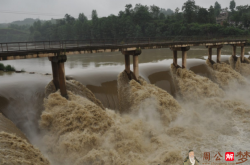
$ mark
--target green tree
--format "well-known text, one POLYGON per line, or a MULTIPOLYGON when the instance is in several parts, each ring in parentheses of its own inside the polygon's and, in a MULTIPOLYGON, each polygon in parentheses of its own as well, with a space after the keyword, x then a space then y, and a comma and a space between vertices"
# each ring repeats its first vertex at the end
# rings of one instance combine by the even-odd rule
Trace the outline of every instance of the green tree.
POLYGON ((92 10, 92 16, 91 14, 92 21, 94 21, 98 20, 98 15, 96 10, 92 10))
POLYGON ((166 16, 174 14, 174 11, 170 9, 164 10, 166 9, 162 8, 160 9, 160 13, 162 13, 166 16))
POLYGON ((158 6, 152 5, 154 6, 150 6, 150 11, 152 18, 158 18, 160 13, 160 8, 158 6))
POLYGON ((76 19, 68 14, 66 14, 64 18, 65 18, 66 22, 66 23, 70 24, 74 23, 75 20, 76 19))
POLYGON ((159 18, 160 19, 162 20, 165 19, 165 15, 162 13, 160 13, 159 18))
POLYGON ((231 11, 235 11, 234 10, 236 6, 236 4, 234 0, 231 0, 230 3, 230 7, 231 11))
POLYGON ((220 14, 221 10, 221 5, 216 1, 214 5, 215 15, 216 17, 220 14))
MULTIPOLYGON (((12 42, 32 40, 52 40, 89 39, 122 38, 131 37, 129 38, 150 37, 161 37, 189 35, 201 36, 226 35, 242 35, 240 34, 250 35, 249 26, 250 28, 250 6, 247 5, 237 6, 235 10, 234 5, 231 5, 231 10, 234 9, 233 12, 229 12, 229 21, 235 23, 235 26, 231 26, 225 22, 223 26, 216 24, 216 14, 218 15, 222 10, 225 11, 228 9, 222 9, 218 1, 207 9, 196 6, 194 0, 187 0, 182 7, 183 12, 179 11, 179 8, 176 8, 175 13, 170 9, 166 9, 160 8, 154 5, 149 7, 141 4, 137 4, 133 7, 131 4, 127 4, 124 8, 124 10, 119 12, 117 15, 110 15, 107 17, 98 17, 96 9, 92 11, 92 19, 88 20, 86 16, 82 13, 80 13, 77 19, 76 19, 68 14, 62 19, 47 21, 36 20, 32 26, 11 24, 8 28, 0 29, 0 42, 12 42)), ((0 25, 1 28, 4 25, 0 25)))
POLYGON ((178 14, 180 9, 177 7, 175 10, 175 14, 178 14))
POLYGON ((209 23, 213 24, 216 23, 215 10, 213 6, 210 6, 209 10, 208 8, 208 17, 209 23))
POLYGON ((196 13, 195 12, 197 8, 196 4, 195 6, 195 1, 193 0, 187 0, 182 7, 182 9, 184 13, 184 17, 188 24, 189 23, 194 22, 195 20, 196 13))
POLYGON ((144 27, 146 23, 152 19, 151 15, 150 15, 148 6, 144 6, 140 4, 136 4, 134 9, 134 13, 132 19, 134 20, 132 21, 139 25, 142 29, 142 30, 146 27, 144 27))
POLYGON ((34 41, 38 41, 41 40, 42 36, 40 32, 39 31, 35 31, 33 34, 33 39, 34 41))
POLYGON ((138 38, 143 37, 143 34, 140 26, 136 25, 135 30, 135 37, 138 38))
POLYGON ((78 20, 83 23, 83 22, 88 21, 87 17, 83 14, 85 13, 80 13, 78 17, 78 20))
POLYGON ((209 14, 207 10, 204 8, 200 8, 198 11, 197 19, 198 23, 203 23, 201 24, 208 23, 209 23, 209 19, 207 18, 209 18, 209 14))
POLYGON ((132 6, 133 8, 132 4, 127 4, 125 7, 125 14, 127 15, 131 15, 133 12, 132 6))

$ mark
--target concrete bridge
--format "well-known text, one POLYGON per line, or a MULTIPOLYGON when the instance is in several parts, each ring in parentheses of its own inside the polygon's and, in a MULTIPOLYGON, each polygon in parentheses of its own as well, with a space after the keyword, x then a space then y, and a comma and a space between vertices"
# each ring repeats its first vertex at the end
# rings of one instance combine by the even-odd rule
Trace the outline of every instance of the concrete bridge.
POLYGON ((195 40, 197 41, 190 40, 182 40, 158 39, 142 38, 144 39, 135 39, 128 42, 113 39, 109 40, 81 40, 59 41, 46 41, 32 42, 0 43, 0 60, 9 60, 16 59, 31 58, 48 57, 52 65, 53 81, 57 89, 60 89, 62 96, 67 98, 67 94, 65 80, 65 76, 64 63, 67 59, 67 55, 74 54, 94 53, 105 52, 115 52, 120 51, 124 55, 125 63, 125 69, 128 75, 128 77, 131 81, 131 79, 138 80, 139 74, 139 61, 138 57, 141 53, 143 49, 149 49, 170 48, 173 52, 173 64, 178 67, 186 68, 187 51, 190 50, 190 46, 205 46, 208 50, 209 54, 208 59, 212 61, 212 49, 215 48, 217 49, 217 63, 220 63, 221 51, 224 45, 232 45, 232 52, 233 56, 237 59, 236 54, 236 47, 239 46, 241 47, 241 61, 244 62, 244 47, 248 39, 240 37, 242 38, 227 38, 215 39, 195 40), (177 54, 178 50, 182 52, 182 66, 178 66, 177 61, 177 54), (133 58, 133 72, 131 72, 130 67, 130 56, 134 57, 133 58))

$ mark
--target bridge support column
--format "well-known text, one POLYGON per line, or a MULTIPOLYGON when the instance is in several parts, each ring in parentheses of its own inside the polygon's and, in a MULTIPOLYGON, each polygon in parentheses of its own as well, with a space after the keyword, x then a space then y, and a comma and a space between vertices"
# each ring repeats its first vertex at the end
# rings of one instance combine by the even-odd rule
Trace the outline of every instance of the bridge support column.
POLYGON ((217 63, 220 63, 221 61, 221 50, 223 46, 224 45, 212 45, 210 46, 206 46, 207 49, 208 47, 208 58, 211 62, 212 60, 212 48, 217 48, 217 63))
POLYGON ((65 55, 61 55, 57 56, 49 57, 49 61, 50 60, 52 64, 53 80, 54 84, 56 88, 56 89, 60 89, 61 95, 66 98, 68 99, 68 97, 66 87, 66 80, 65 75, 64 62, 66 62, 67 58, 67 56, 65 55))
POLYGON ((241 62, 244 62, 244 57, 245 49, 244 45, 242 46, 241 47, 241 62))
POLYGON ((175 67, 181 67, 179 66, 178 66, 177 61, 177 51, 182 51, 182 68, 186 68, 187 51, 191 48, 189 46, 187 47, 173 47, 169 48, 173 51, 173 64, 175 67))
POLYGON ((235 57, 236 57, 236 45, 232 45, 233 47, 232 55, 235 57))
POLYGON ((138 80, 139 76, 139 66, 138 62, 139 64, 138 55, 133 55, 133 70, 135 77, 136 80, 138 80))
POLYGON ((212 48, 208 48, 209 51, 208 58, 211 62, 212 59, 212 48))
POLYGON ((240 46, 241 48, 241 55, 240 56, 241 62, 244 62, 244 58, 245 48, 244 46, 246 45, 243 43, 239 44, 236 44, 232 45, 233 49, 232 54, 235 60, 236 61, 237 61, 236 52, 237 46, 240 46))
POLYGON ((128 75, 128 76, 130 80, 133 79, 137 81, 138 81, 139 77, 139 61, 138 57, 141 53, 141 50, 139 49, 135 49, 133 50, 122 50, 122 53, 125 57, 125 70, 128 75), (130 65, 130 55, 134 56, 133 57, 133 76, 131 76, 130 65))
POLYGON ((223 47, 218 47, 217 50, 217 63, 220 63, 221 61, 221 48, 223 47))
POLYGON ((59 82, 59 78, 58 67, 58 63, 52 61, 50 56, 49 58, 51 62, 52 67, 53 81, 53 82, 56 88, 56 90, 60 89, 59 82))
POLYGON ((182 68, 186 68, 186 63, 187 55, 187 51, 182 51, 182 68))
POLYGON ((130 75, 130 56, 128 55, 124 55, 125 57, 125 69, 128 75, 129 73, 130 75))
POLYGON ((176 68, 178 66, 177 61, 178 57, 177 59, 177 50, 173 50, 173 64, 176 68))

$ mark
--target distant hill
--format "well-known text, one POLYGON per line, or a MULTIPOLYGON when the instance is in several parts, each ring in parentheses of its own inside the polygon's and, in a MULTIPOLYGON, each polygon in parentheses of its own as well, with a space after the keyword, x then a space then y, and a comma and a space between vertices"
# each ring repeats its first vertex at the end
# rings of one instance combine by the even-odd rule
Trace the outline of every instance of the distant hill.
POLYGON ((14 35, 26 35, 30 34, 27 32, 15 29, 0 29, 0 35, 5 35, 9 34, 14 35))
MULTIPOLYGON (((32 26, 34 22, 39 20, 40 19, 27 18, 26 19, 17 21, 14 21, 10 23, 2 23, 0 24, 0 28, 8 28, 10 24, 12 24, 20 26, 26 25, 27 26, 32 26)), ((45 21, 41 20, 39 21, 43 22, 45 21)))
POLYGON ((34 22, 40 20, 38 19, 27 18, 21 21, 15 21, 10 23, 10 24, 23 25, 33 25, 34 22))
MULTIPOLYGON (((24 26, 22 25, 28 26, 32 26, 34 22, 39 20, 39 19, 27 18, 23 20, 14 21, 10 23, 0 23, 0 29, 3 28, 8 28, 10 24, 18 25, 19 26, 24 26)), ((52 24, 55 24, 58 19, 53 19, 53 18, 50 20, 40 20, 42 22, 50 21, 52 24)))
POLYGON ((18 42, 27 41, 29 38, 29 32, 27 32, 15 29, 11 29, 7 28, 8 29, 0 29, 0 43, 11 42, 18 42))

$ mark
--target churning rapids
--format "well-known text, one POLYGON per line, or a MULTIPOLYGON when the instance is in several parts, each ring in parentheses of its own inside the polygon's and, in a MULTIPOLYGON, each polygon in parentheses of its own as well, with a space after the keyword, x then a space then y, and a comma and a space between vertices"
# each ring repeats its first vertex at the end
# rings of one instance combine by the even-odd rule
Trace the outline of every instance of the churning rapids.
MULTIPOLYGON (((60 91, 56 91, 50 75, 37 74, 31 75, 27 73, 15 74, 1 72, 0 93, 0 140, 0 164, 24 164, 30 165, 35 163, 39 165, 80 165, 84 164, 89 165, 181 165, 189 150, 193 149, 197 154, 197 158, 201 159, 202 153, 208 151, 217 151, 221 152, 232 151, 247 151, 250 147, 250 118, 250 64, 250 60, 246 58, 247 63, 234 62, 230 56, 226 56, 224 62, 212 64, 209 60, 199 59, 187 59, 188 69, 175 68, 171 64, 172 60, 161 59, 160 61, 140 64, 140 74, 139 81, 129 80, 122 64, 91 67, 87 70, 88 74, 80 74, 79 70, 75 72, 71 71, 66 83, 69 98, 68 100, 60 95, 60 91)), ((139 59, 144 58, 142 54, 139 59)))

